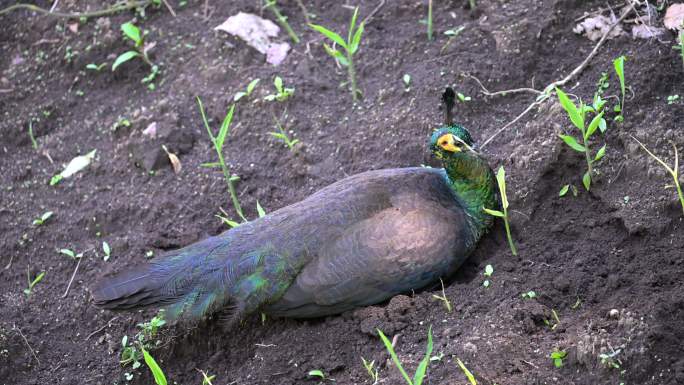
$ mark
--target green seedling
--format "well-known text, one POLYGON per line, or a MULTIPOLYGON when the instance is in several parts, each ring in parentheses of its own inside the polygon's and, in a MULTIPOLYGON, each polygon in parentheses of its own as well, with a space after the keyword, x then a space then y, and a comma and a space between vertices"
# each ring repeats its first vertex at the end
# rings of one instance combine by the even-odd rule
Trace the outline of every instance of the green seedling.
POLYGON ((241 91, 236 93, 234 96, 233 101, 237 102, 244 97, 249 97, 252 93, 260 81, 260 79, 256 78, 258 79, 253 79, 247 86, 245 91, 241 91))
POLYGON ((276 4, 276 0, 267 0, 264 7, 272 12, 276 18, 277 22, 284 28, 294 43, 296 44, 300 42, 300 40, 296 33, 293 31, 287 20, 287 17, 283 16, 276 4))
POLYGON ((97 150, 93 150, 88 153, 84 155, 80 155, 73 158, 60 173, 53 176, 50 180, 49 185, 53 186, 59 183, 63 178, 68 178, 84 169, 91 163, 95 156, 97 150))
POLYGON ((206 117, 204 107, 198 95, 197 100, 203 121, 218 157, 219 163, 203 164, 206 167, 212 167, 219 166, 223 173, 225 181, 228 187, 234 209, 238 215, 243 221, 248 222, 244 215, 238 199, 234 184, 235 178, 231 175, 227 165, 226 165, 223 154, 223 146, 227 137, 229 136, 230 128, 235 108, 235 104, 232 105, 228 111, 222 123, 216 136, 213 134, 206 117))
POLYGON ((432 14, 433 8, 432 6, 433 2, 432 0, 428 0, 428 13, 426 22, 427 26, 427 37, 428 41, 432 41, 433 39, 433 16, 432 14))
POLYGON ((321 380, 325 380, 326 378, 325 374, 320 370, 312 370, 308 372, 308 376, 311 377, 317 377, 321 379, 321 380))
POLYGON ((403 83, 405 88, 405 92, 409 92, 410 91, 411 75, 407 74, 404 74, 402 78, 403 83))
MULTIPOLYGON (((489 264, 485 266, 485 270, 483 274, 485 277, 490 278, 492 275, 494 271, 493 266, 490 264, 489 264)), ((484 288, 488 288, 491 284, 490 280, 489 279, 485 279, 483 283, 484 288)))
POLYGON ((156 385, 167 385, 167 381, 165 376, 162 370, 155 360, 147 351, 141 343, 140 348, 142 352, 145 362, 148 367, 153 375, 156 385))
POLYGON ((567 184, 563 186, 559 192, 559 197, 562 197, 566 195, 568 191, 572 191, 573 196, 577 197, 578 196, 578 192, 577 188, 573 185, 569 184, 567 184))
POLYGON ((553 363, 556 368, 561 368, 563 365, 563 359, 567 356, 567 352, 556 348, 553 349, 555 350, 551 352, 550 357, 551 358, 553 363))
POLYGON ((98 65, 94 63, 89 63, 91 64, 86 65, 86 69, 94 71, 99 72, 104 68, 106 67, 108 63, 104 62, 104 63, 98 65))
POLYGON ((557 313, 554 308, 551 310, 552 314, 553 320, 544 319, 544 321, 545 325, 551 328, 551 330, 555 330, 557 327, 561 322, 557 313))
POLYGON ((600 96, 601 95, 609 88, 609 74, 606 72, 602 72, 600 77, 596 84, 597 88, 597 92, 600 96))
POLYGON ((129 343, 128 335, 122 338, 122 349, 120 359, 120 363, 124 366, 131 364, 134 370, 140 367, 144 356, 142 352, 142 348, 149 350, 156 348, 162 343, 157 338, 159 330, 167 323, 164 319, 164 312, 160 311, 157 315, 147 322, 138 324, 138 332, 134 337, 134 342, 129 343))
POLYGON ((610 353, 603 353, 599 354, 599 358, 601 362, 606 368, 613 369, 620 369, 622 364, 622 363, 617 357, 621 350, 621 348, 610 353))
POLYGON ((264 100, 269 101, 274 101, 283 102, 290 98, 294 94, 295 88, 288 88, 283 86, 283 79, 279 76, 274 77, 274 86, 276 90, 276 94, 271 94, 264 97, 264 100))
POLYGON ((679 165, 678 164, 678 153, 676 145, 672 141, 671 143, 674 150, 674 168, 669 167, 666 163, 650 151, 638 140, 632 136, 633 139, 654 159, 661 165, 665 168, 668 173, 672 176, 677 193, 684 213, 684 195, 679 181, 678 172, 679 165))
POLYGON ((142 83, 150 83, 149 87, 153 89, 154 87, 152 83, 159 71, 159 67, 151 61, 147 53, 151 46, 145 44, 144 36, 145 34, 136 26, 132 22, 128 22, 121 25, 121 29, 125 37, 132 41, 134 44, 134 50, 130 50, 123 53, 116 58, 112 65, 112 71, 114 71, 122 64, 135 58, 139 58, 145 62, 150 68, 150 73, 146 77, 142 79, 142 83))
POLYGON ((380 329, 376 329, 382 341, 389 353, 395 365, 402 375, 408 385, 421 385, 424 379, 430 359, 433 348, 433 342, 432 340, 431 325, 428 330, 428 338, 425 356, 423 358, 419 364, 413 377, 414 378, 409 377, 402 365, 392 345, 392 343, 383 333, 380 329))
POLYGON ((33 149, 36 150, 38 149, 38 145, 33 132, 33 127, 32 125, 33 119, 31 119, 29 120, 29 124, 28 131, 29 137, 31 141, 33 149))
POLYGON ((613 63, 615 71, 619 79, 621 90, 621 101, 619 106, 615 105, 614 111, 619 114, 614 119, 615 121, 622 122, 624 119, 623 115, 624 111, 624 104, 626 91, 624 71, 624 63, 626 59, 625 56, 621 56, 615 59, 613 63))
POLYGON ((477 6, 476 1, 477 0, 468 0, 469 6, 469 7, 471 11, 476 9, 477 6))
MULTIPOLYGON (((561 105, 568 115, 572 123, 580 130, 582 143, 580 144, 574 136, 561 134, 558 136, 572 149, 585 155, 587 166, 587 170, 582 179, 583 185, 588 192, 591 186, 594 163, 600 160, 604 157, 606 150, 605 143, 593 156, 589 144, 589 140, 597 131, 603 117, 604 111, 600 109, 597 111, 593 106, 586 106, 581 100, 578 108, 561 89, 555 88, 561 105), (585 116, 590 110, 596 114, 587 127, 585 124, 585 116)), ((598 104, 597 107, 602 107, 604 104, 598 104)))
POLYGON ((104 255, 103 259, 106 263, 110 257, 111 255, 111 250, 109 244, 105 241, 103 241, 102 246, 103 251, 104 255))
POLYGON ((73 250, 69 249, 60 249, 59 252, 60 253, 65 255, 69 257, 74 260, 76 260, 82 258, 83 254, 84 253, 80 253, 76 254, 73 250))
POLYGON ((470 383, 472 385, 477 385, 477 382, 474 376, 467 368, 462 361, 458 358, 457 357, 456 361, 462 371, 470 383))
POLYGON ((368 362, 365 358, 361 357, 363 365, 372 381, 373 381, 372 385, 378 384, 377 383, 379 379, 379 374, 378 370, 375 366, 375 360, 368 362))
POLYGON ((48 219, 52 217, 53 216, 53 212, 52 211, 48 211, 44 213, 43 213, 40 218, 34 219, 32 223, 35 226, 40 226, 46 223, 48 219))
POLYGON ((678 44, 672 47, 674 49, 679 51, 682 61, 683 67, 684 65, 684 28, 683 28, 679 31, 677 40, 678 44))
POLYGON ((444 35, 448 36, 447 42, 444 44, 440 50, 440 54, 442 54, 448 47, 460 34, 465 28, 465 26, 460 26, 456 28, 444 31, 444 35))
POLYGON ((273 119, 277 129, 278 129, 278 132, 269 132, 270 135, 283 142, 287 146, 290 151, 292 151, 294 147, 299 141, 298 139, 291 139, 288 135, 286 130, 281 123, 280 120, 273 116, 273 119))
POLYGON ((441 287, 441 296, 439 295, 433 294, 432 297, 441 301, 442 301, 448 313, 452 313, 452 306, 450 302, 445 293, 444 283, 443 282, 441 278, 440 277, 441 287))
POLYGON ((580 298, 578 296, 577 299, 575 303, 571 306, 571 309, 575 310, 576 309, 580 307, 578 306, 580 306, 582 302, 580 298))
POLYGON ((356 25, 358 14, 358 7, 356 7, 351 20, 346 41, 337 33, 322 26, 313 24, 309 24, 309 26, 336 44, 342 47, 345 53, 343 53, 335 47, 331 47, 324 43, 324 47, 327 53, 348 70, 348 79, 352 96, 353 102, 356 102, 359 94, 361 94, 357 86, 356 76, 353 58, 358 51, 364 29, 364 24, 362 21, 357 27, 356 25))
POLYGON ((537 295, 535 291, 529 291, 525 293, 522 293, 521 295, 523 299, 533 299, 537 297, 537 295))
POLYGON ((469 96, 464 95, 463 93, 458 92, 456 93, 458 101, 462 102, 463 103, 468 102, 472 100, 473 99, 469 96))
POLYGON ((259 218, 261 218, 265 216, 266 214, 265 210, 263 208, 257 200, 256 204, 256 208, 258 215, 259 218))
POLYGON ((502 165, 498 170, 496 176, 501 198, 503 211, 496 210, 485 208, 484 209, 485 212, 490 215, 504 219, 505 228, 508 241, 512 253, 515 257, 517 255, 517 251, 513 241, 510 229, 508 211, 509 203, 507 199, 506 191, 505 176, 505 171, 502 165))
POLYGON ((213 385, 212 381, 215 379, 216 375, 208 375, 205 371, 197 369, 202 375, 203 379, 202 381, 202 385, 213 385))
POLYGON ((30 297, 34 288, 44 277, 46 273, 44 272, 39 273, 35 278, 31 279, 30 274, 30 270, 28 266, 27 267, 27 279, 28 287, 25 289, 23 291, 26 296, 26 297, 30 297))
POLYGON ((443 352, 438 353, 440 354, 430 357, 430 362, 438 361, 442 362, 441 361, 444 357, 445 356, 443 352))
POLYGON ((679 102, 680 96, 677 94, 673 95, 669 95, 667 98, 667 101, 668 105, 676 104, 679 102))

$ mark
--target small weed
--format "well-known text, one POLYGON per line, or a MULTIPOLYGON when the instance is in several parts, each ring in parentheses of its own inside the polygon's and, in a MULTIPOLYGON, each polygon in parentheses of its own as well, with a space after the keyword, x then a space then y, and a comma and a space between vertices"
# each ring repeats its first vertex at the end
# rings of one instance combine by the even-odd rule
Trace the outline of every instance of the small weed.
POLYGON ((521 294, 521 295, 523 299, 533 299, 537 297, 537 295, 535 291, 530 291, 526 292, 521 294))
POLYGON ((668 105, 676 104, 679 102, 680 98, 681 97, 677 94, 673 95, 670 95, 667 97, 667 101, 668 105))
POLYGON ((426 21, 427 27, 427 37, 428 41, 432 41, 433 39, 433 8, 432 6, 433 2, 432 0, 428 0, 428 13, 426 21))
POLYGON ((98 65, 94 63, 89 63, 91 64, 86 65, 86 69, 94 71, 99 72, 104 68, 106 67, 108 63, 106 62, 103 63, 98 65))
POLYGON ((290 98, 294 94, 295 88, 288 88, 283 86, 283 81, 280 76, 276 76, 273 83, 276 90, 276 94, 271 94, 264 97, 264 100, 269 101, 274 101, 283 102, 290 98))
POLYGON ((52 211, 48 211, 44 213, 43 213, 40 218, 34 219, 32 223, 34 227, 35 226, 40 226, 46 223, 48 219, 52 217, 53 216, 53 212, 52 211))
POLYGON ((476 1, 477 0, 468 0, 469 8, 471 11, 476 9, 477 6, 476 1))
POLYGON ((134 43, 134 50, 127 51, 117 57, 112 65, 112 71, 114 71, 122 64, 135 58, 141 58, 150 68, 150 73, 146 77, 142 79, 142 83, 150 83, 148 87, 152 89, 154 88, 152 82, 156 77, 159 71, 159 67, 150 60, 147 52, 150 48, 150 46, 145 44, 144 36, 145 34, 136 26, 132 22, 128 22, 121 25, 121 29, 126 37, 134 43))
MULTIPOLYGON (((489 264, 485 266, 485 270, 483 274, 485 277, 490 278, 492 275, 494 271, 493 266, 490 264, 489 264)), ((489 279, 485 279, 483 283, 484 288, 488 288, 491 284, 490 280, 489 279)))
POLYGON ((377 384, 377 383, 379 379, 379 374, 378 370, 375 366, 375 360, 368 362, 365 358, 361 357, 363 365, 372 381, 373 381, 373 385, 377 384))
POLYGON ((555 349, 551 352, 550 357, 551 358, 553 363, 556 368, 561 368, 563 365, 563 359, 567 356, 567 352, 556 348, 553 348, 555 349))
POLYGON ((444 36, 445 34, 448 38, 446 42, 442 47, 440 50, 440 54, 442 54, 448 47, 460 34, 465 28, 465 26, 460 26, 456 28, 444 31, 444 36))
POLYGON ((551 309, 553 319, 552 320, 544 319, 544 321, 545 325, 551 328, 551 330, 555 330, 557 327, 561 322, 557 313, 555 309, 551 309))
POLYGON ((376 329, 381 339, 389 353, 393 361, 405 380, 410 385, 421 385, 423 381, 430 359, 433 348, 433 343, 432 339, 431 326, 428 330, 428 338, 425 356, 423 358, 419 364, 414 375, 413 379, 407 374, 394 350, 391 342, 383 333, 380 329, 376 329))
POLYGON ((252 93, 260 81, 260 79, 256 78, 258 79, 253 79, 247 86, 245 91, 241 91, 236 93, 234 96, 233 101, 236 102, 243 98, 244 97, 249 97, 252 93))
POLYGON ((571 309, 575 310, 576 309, 580 307, 578 306, 580 306, 582 302, 580 298, 578 296, 577 299, 575 303, 571 306, 571 309))
POLYGON ((625 56, 621 56, 616 58, 613 63, 615 71, 619 79, 621 90, 621 101, 619 106, 615 105, 614 111, 619 114, 614 119, 615 121, 622 122, 624 119, 623 115, 624 111, 624 104, 626 91, 624 71, 624 63, 626 59, 625 56))
POLYGON ((502 165, 498 170, 496 176, 501 198, 503 212, 501 211, 485 208, 484 207, 484 211, 488 214, 493 216, 502 218, 504 220, 505 228, 509 245, 512 253, 515 257, 517 255, 517 251, 512 239, 510 229, 508 211, 509 203, 507 199, 505 179, 505 171, 502 165))
POLYGON ((203 379, 202 381, 202 385, 213 385, 212 381, 215 379, 216 375, 208 375, 205 371, 197 369, 202 375, 203 379))
POLYGON ((286 17, 282 14, 276 4, 276 0, 267 0, 264 7, 272 12, 276 18, 278 22, 286 31, 295 44, 299 43, 301 41, 297 35, 292 29, 288 22, 286 17))
POLYGON ((407 74, 404 74, 402 78, 403 84, 404 84, 405 92, 407 92, 408 93, 410 91, 411 75, 407 74))
POLYGON ((313 377, 317 377, 321 379, 321 380, 325 380, 326 378, 325 374, 320 370, 312 370, 308 372, 308 376, 313 377))
POLYGON ((143 349, 148 350, 155 348, 162 342, 156 339, 160 328, 167 323, 163 318, 163 311, 161 311, 148 322, 138 324, 139 331, 134 338, 134 342, 130 343, 127 335, 122 338, 122 349, 120 359, 120 363, 124 366, 131 364, 134 370, 141 366, 141 360, 144 359, 143 349))
POLYGON ((572 149, 585 155, 587 166, 587 170, 582 179, 583 184, 588 192, 590 189, 594 163, 600 160, 604 157, 606 150, 605 143, 593 156, 589 144, 589 140, 599 127, 604 113, 602 109, 604 103, 598 102, 597 106, 587 106, 581 100, 578 108, 561 89, 555 88, 561 105, 567 113, 572 123, 580 130, 582 142, 581 145, 574 136, 561 134, 558 136, 572 149), (588 111, 594 112, 595 116, 587 127, 585 123, 585 116, 588 111))
POLYGON ((33 289, 44 277, 46 273, 44 271, 38 274, 35 278, 31 279, 30 274, 30 270, 28 266, 27 267, 27 279, 28 287, 25 289, 23 291, 26 296, 26 297, 30 297, 32 293, 33 289))
POLYGON ((457 358, 456 361, 462 371, 470 383, 472 385, 477 385, 477 382, 474 376, 467 368, 459 358, 457 358))
POLYGON ((473 99, 469 96, 467 96, 462 93, 458 92, 456 93, 457 99, 457 100, 463 103, 469 102, 473 99))
POLYGON ((299 141, 298 139, 291 139, 288 135, 286 130, 281 123, 281 121, 273 115, 273 119, 277 129, 278 129, 278 132, 269 132, 270 135, 283 142, 287 146, 290 151, 292 151, 294 147, 299 141))
POLYGON ((354 64, 353 57, 359 49, 361 39, 364 29, 364 24, 362 21, 357 27, 356 25, 358 14, 358 7, 356 7, 351 20, 346 41, 337 33, 322 26, 313 24, 309 24, 310 27, 340 46, 344 49, 344 54, 334 47, 331 47, 324 43, 324 47, 327 53, 343 66, 347 67, 348 71, 348 79, 350 86, 350 90, 352 94, 353 102, 356 102, 359 94, 361 94, 357 86, 355 69, 354 64))
POLYGON ((432 297, 441 301, 442 301, 448 313, 452 313, 452 306, 450 302, 445 293, 444 283, 443 282, 441 278, 440 279, 442 296, 434 294, 433 293, 432 297))
POLYGON ((80 253, 76 254, 73 250, 69 249, 60 249, 59 252, 60 253, 65 255, 69 257, 74 260, 76 260, 82 258, 83 254, 84 253, 80 253))
POLYGON ((32 125, 33 119, 31 119, 29 120, 29 124, 28 131, 29 137, 31 141, 33 149, 36 150, 38 149, 38 145, 33 132, 33 127, 32 125))
POLYGON ((562 197, 566 195, 569 190, 571 190, 573 195, 573 196, 577 197, 578 195, 578 190, 575 186, 570 184, 567 184, 563 186, 559 192, 559 197, 562 197))
POLYGON ((110 257, 111 255, 111 250, 109 244, 105 241, 103 241, 102 246, 103 251, 104 255, 103 259, 106 263, 110 257))
POLYGON ((684 213, 684 195, 679 181, 678 172, 679 165, 678 164, 678 153, 677 148, 675 144, 671 142, 674 150, 674 168, 669 167, 666 163, 650 151, 638 140, 632 136, 633 139, 654 159, 667 170, 668 173, 673 177, 674 185, 676 189, 682 208, 684 213))
POLYGON ((159 385, 167 385, 167 381, 165 376, 162 370, 155 360, 147 351, 141 343, 140 347, 146 364, 152 373, 156 384, 159 385))
POLYGON ((214 136, 207 120, 201 99, 197 96, 197 100, 203 121, 218 157, 219 163, 203 164, 206 167, 220 167, 223 173, 225 181, 228 187, 234 209, 241 219, 246 222, 247 220, 244 215, 238 199, 234 184, 235 178, 231 176, 228 167, 225 162, 223 155, 223 147, 225 140, 229 135, 230 128, 235 108, 235 104, 232 105, 228 111, 220 127, 218 134, 214 136))
POLYGON ((601 362, 606 368, 613 369, 620 369, 622 363, 617 357, 621 350, 618 349, 609 353, 603 353, 599 354, 599 358, 601 362))
POLYGON ((677 39, 678 44, 672 47, 674 49, 680 51, 680 55, 682 60, 683 67, 684 65, 684 28, 679 31, 677 39))

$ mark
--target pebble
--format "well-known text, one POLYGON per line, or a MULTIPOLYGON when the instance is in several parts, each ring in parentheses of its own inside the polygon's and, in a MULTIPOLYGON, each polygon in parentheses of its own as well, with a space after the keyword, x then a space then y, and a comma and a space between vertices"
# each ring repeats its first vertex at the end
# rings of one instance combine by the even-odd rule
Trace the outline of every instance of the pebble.
POLYGON ((618 319, 620 314, 618 310, 616 309, 611 309, 608 314, 608 317, 612 319, 618 319))

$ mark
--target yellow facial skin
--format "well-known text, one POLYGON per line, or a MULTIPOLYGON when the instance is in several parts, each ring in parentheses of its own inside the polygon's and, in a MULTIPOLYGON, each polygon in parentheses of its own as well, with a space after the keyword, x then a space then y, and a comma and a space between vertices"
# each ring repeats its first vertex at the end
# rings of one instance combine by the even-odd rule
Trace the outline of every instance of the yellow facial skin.
POLYGON ((451 152, 461 152, 462 150, 459 145, 455 139, 454 135, 450 134, 445 134, 438 138, 437 144, 444 150, 451 152))

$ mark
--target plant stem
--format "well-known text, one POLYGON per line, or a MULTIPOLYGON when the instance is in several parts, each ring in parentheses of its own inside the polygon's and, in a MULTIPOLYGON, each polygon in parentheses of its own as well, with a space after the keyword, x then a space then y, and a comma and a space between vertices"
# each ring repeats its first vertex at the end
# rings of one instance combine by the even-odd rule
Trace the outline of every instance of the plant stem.
POLYGON ((517 256, 517 250, 513 242, 508 219, 507 211, 505 209, 504 211, 504 220, 505 228, 509 245, 512 253, 515 256, 517 256))
POLYGON ((682 189, 679 182, 677 178, 675 178, 675 184, 679 198, 681 206, 682 206, 683 213, 684 215, 684 193, 683 195, 682 189))
POLYGON ((427 33, 428 39, 429 41, 433 40, 433 33, 432 12, 432 0, 428 0, 428 10, 427 29, 427 33))
POLYGON ((120 2, 109 8, 101 10, 89 12, 72 13, 52 12, 46 9, 41 8, 32 4, 27 4, 19 3, 0 10, 0 16, 19 9, 25 9, 43 14, 49 16, 70 18, 91 17, 98 17, 113 14, 117 12, 146 6, 150 4, 152 0, 143 0, 145 1, 132 2, 124 1, 120 2))
POLYGON ((267 1, 266 7, 275 15, 278 22, 286 31, 295 44, 299 43, 300 39, 292 29, 287 21, 287 17, 283 16, 279 9, 277 8, 275 0, 270 0, 272 1, 267 1))
POLYGON ((349 64, 347 67, 348 69, 348 73, 350 84, 352 94, 353 102, 357 102, 357 95, 358 91, 356 81, 355 74, 355 70, 352 55, 348 50, 347 53, 347 57, 349 64))
POLYGON ((238 200, 235 188, 233 182, 230 178, 230 173, 225 163, 224 158, 222 153, 217 146, 216 149, 223 174, 228 186, 233 206, 235 210, 239 216, 243 221, 248 222, 244 215, 240 204, 238 200))

